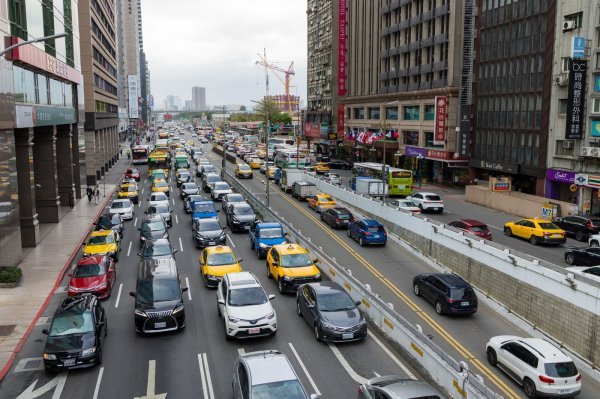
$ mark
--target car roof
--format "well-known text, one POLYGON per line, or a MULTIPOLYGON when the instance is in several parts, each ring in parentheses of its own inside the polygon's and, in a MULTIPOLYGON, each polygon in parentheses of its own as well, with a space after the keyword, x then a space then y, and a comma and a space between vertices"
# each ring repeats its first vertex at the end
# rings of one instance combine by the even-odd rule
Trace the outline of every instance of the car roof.
POLYGON ((486 224, 477 220, 471 219, 461 219, 460 221, 464 223, 469 226, 487 226, 486 224))
POLYGON ((426 195, 434 195, 438 196, 440 195, 432 192, 420 192, 417 194, 426 195))
POLYGON ((272 247, 276 248, 282 255, 293 254, 307 253, 308 251, 300 245, 292 243, 286 243, 282 244, 279 244, 272 247))
POLYGON ((112 229, 107 229, 105 230, 98 230, 94 231, 91 233, 91 237, 100 236, 106 236, 114 234, 112 229))
MULTIPOLYGON (((130 202, 132 202, 128 199, 116 199, 114 200, 113 200, 111 204, 113 203, 130 202)), ((162 194, 164 194, 163 192, 162 194)))
POLYGON ((368 227, 378 227, 383 225, 378 221, 374 219, 362 219, 361 221, 368 227))
POLYGON ((260 286, 259 282, 254 275, 250 272, 247 271, 237 272, 225 274, 229 282, 229 286, 238 288, 241 286, 260 286))
POLYGON ((105 259, 107 255, 92 255, 88 256, 85 256, 80 259, 76 265, 77 266, 94 264, 98 264, 102 263, 105 259))
POLYGON ((159 221, 164 221, 164 220, 160 214, 148 214, 146 215, 145 215, 142 221, 142 223, 148 222, 159 221))
POLYGON ((514 341, 519 343, 526 347, 548 363, 559 362, 572 361, 572 359, 558 348, 548 341, 540 338, 521 337, 509 335, 502 336, 497 336, 492 338, 494 339, 502 344, 509 341, 514 341))
POLYGON ((268 222, 264 222, 262 223, 258 223, 257 227, 264 228, 280 228, 282 227, 280 223, 275 223, 271 222, 267 223, 268 222))
POLYGON ((437 277, 444 282, 451 288, 459 288, 470 287, 470 285, 464 280, 461 277, 454 274, 437 273, 433 273, 430 275, 433 275, 437 277))
POLYGON ((324 281, 320 282, 310 283, 308 285, 315 290, 316 295, 323 294, 341 292, 347 293, 342 287, 342 286, 335 282, 331 281, 324 281))
POLYGON ((160 238, 160 239, 151 240, 147 240, 145 241, 145 245, 149 247, 161 245, 165 245, 170 246, 170 244, 169 240, 164 238, 160 238))
POLYGON ((431 397, 435 395, 441 398, 445 397, 440 392, 429 384, 423 381, 413 380, 406 380, 406 379, 385 386, 383 389, 388 391, 396 396, 394 397, 403 398, 431 397))
POLYGON ((252 385, 254 386, 273 382, 282 381, 297 380, 298 378, 286 356, 281 352, 273 350, 267 351, 251 352, 239 357, 248 367, 251 378, 252 385))
POLYGON ((233 251, 229 246, 223 245, 219 245, 217 246, 210 246, 205 249, 208 254, 219 253, 233 253, 233 251))
POLYGON ((151 259, 143 260, 140 262, 138 278, 141 279, 149 279, 170 278, 177 275, 177 271, 175 259, 171 258, 156 259, 151 259))

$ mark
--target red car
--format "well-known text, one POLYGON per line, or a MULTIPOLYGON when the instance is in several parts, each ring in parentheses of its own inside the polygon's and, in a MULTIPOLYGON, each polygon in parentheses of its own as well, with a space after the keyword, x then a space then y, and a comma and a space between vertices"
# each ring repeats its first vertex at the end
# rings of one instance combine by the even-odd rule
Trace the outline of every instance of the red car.
POLYGON ((139 171, 135 168, 128 168, 125 174, 125 178, 132 178, 136 181, 139 182, 140 180, 140 175, 139 171))
POLYGON ((492 240, 492 235, 487 225, 481 222, 476 220, 464 219, 465 220, 454 221, 449 223, 449 226, 451 226, 470 233, 477 236, 487 240, 492 240))
POLYGON ((83 293, 92 293, 96 295, 101 299, 109 297, 116 279, 116 270, 114 261, 109 257, 105 255, 95 255, 81 258, 72 272, 67 275, 71 278, 68 288, 68 295, 73 296, 83 293))

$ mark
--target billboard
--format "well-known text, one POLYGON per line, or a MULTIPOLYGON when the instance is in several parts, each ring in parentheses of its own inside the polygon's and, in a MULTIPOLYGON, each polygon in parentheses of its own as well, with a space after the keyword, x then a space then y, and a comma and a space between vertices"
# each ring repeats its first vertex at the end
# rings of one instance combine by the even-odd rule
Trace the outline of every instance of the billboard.
POLYGON ((347 91, 346 84, 346 46, 347 30, 346 32, 347 15, 346 6, 347 0, 339 0, 339 5, 338 10, 339 14, 338 33, 338 96, 345 96, 347 91))
POLYGON ((139 93, 138 86, 137 75, 128 75, 128 87, 129 109, 129 117, 133 119, 139 118, 139 114, 138 93, 139 93))
POLYGON ((587 60, 577 59, 571 59, 569 63, 569 83, 568 90, 567 111, 565 139, 582 139, 584 131, 583 127, 584 123, 584 104, 587 64, 587 60))
POLYGON ((435 118, 434 123, 435 127, 434 136, 434 145, 444 145, 446 138, 446 129, 447 107, 447 96, 435 96, 435 118))

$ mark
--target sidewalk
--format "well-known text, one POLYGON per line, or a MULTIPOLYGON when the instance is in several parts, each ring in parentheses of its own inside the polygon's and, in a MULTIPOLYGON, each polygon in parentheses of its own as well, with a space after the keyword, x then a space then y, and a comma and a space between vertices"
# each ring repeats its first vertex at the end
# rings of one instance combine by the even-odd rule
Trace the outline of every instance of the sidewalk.
MULTIPOLYGON (((0 335, 0 381, 4 378, 25 341, 60 283, 65 272, 71 265, 94 222, 110 199, 130 161, 126 156, 122 156, 99 184, 101 195, 99 205, 95 205, 94 200, 90 203, 84 193, 83 197, 70 212, 65 208, 67 213, 58 224, 41 224, 42 239, 38 246, 30 249, 19 265, 23 272, 23 276, 18 286, 12 289, 0 289, 0 328, 6 335, 0 335)), ((124 155, 129 145, 121 143, 124 155)))

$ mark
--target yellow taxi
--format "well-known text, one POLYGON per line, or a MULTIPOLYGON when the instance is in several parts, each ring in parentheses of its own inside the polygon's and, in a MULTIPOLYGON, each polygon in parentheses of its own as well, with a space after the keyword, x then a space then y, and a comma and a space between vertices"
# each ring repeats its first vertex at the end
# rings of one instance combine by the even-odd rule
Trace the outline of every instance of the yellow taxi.
POLYGON ((118 261, 119 244, 118 233, 112 230, 100 230, 93 232, 88 240, 84 245, 83 254, 85 256, 102 255, 106 254, 114 259, 114 261, 118 261))
POLYGON ((187 139, 186 143, 188 146, 192 146, 192 148, 195 144, 194 140, 190 140, 192 139, 188 140, 187 139))
POLYGON ((150 172, 150 181, 152 182, 157 179, 169 180, 168 179, 168 173, 166 170, 162 169, 155 169, 150 172))
POLYGON ((268 169, 268 178, 270 179, 274 179, 276 171, 277 171, 277 167, 275 166, 269 166, 268 169))
POLYGON ((278 284, 278 288, 280 293, 295 291, 299 285, 307 283, 321 281, 321 274, 316 264, 320 259, 311 259, 306 249, 297 244, 286 243, 284 244, 274 245, 267 254, 267 272, 268 278, 274 278, 278 284))
POLYGON ((239 179, 246 178, 252 178, 253 176, 252 168, 247 164, 237 164, 236 166, 235 173, 236 177, 241 178, 239 179))
POLYGON ((259 159, 261 158, 250 158, 248 162, 248 165, 253 169, 259 169, 262 164, 262 161, 259 159))
POLYGON ((330 170, 329 164, 325 162, 319 162, 314 164, 314 169, 317 174, 323 174, 329 172, 330 170))
POLYGON ((259 149, 257 153, 257 155, 260 159, 264 159, 267 155, 267 150, 265 149, 259 149))
POLYGON ((138 204, 139 200, 139 197, 138 188, 136 184, 128 183, 124 183, 120 185, 118 193, 118 198, 120 199, 127 198, 131 200, 134 204, 138 204))
POLYGON ((153 192, 163 192, 168 196, 170 196, 170 189, 169 185, 164 179, 160 178, 155 178, 152 183, 151 190, 153 192))
POLYGON ((308 198, 308 206, 317 212, 321 212, 327 209, 332 208, 336 206, 336 202, 329 194, 320 193, 315 196, 308 198))
POLYGON ((199 258, 200 270, 207 287, 217 287, 224 275, 228 273, 241 272, 242 270, 240 263, 243 260, 237 258, 232 250, 229 246, 209 246, 202 251, 199 258))
POLYGON ((504 234, 509 237, 513 236, 523 238, 529 240, 532 245, 543 244, 555 244, 557 245, 566 243, 566 232, 547 219, 534 218, 532 219, 523 219, 516 222, 509 222, 504 225, 504 234))

